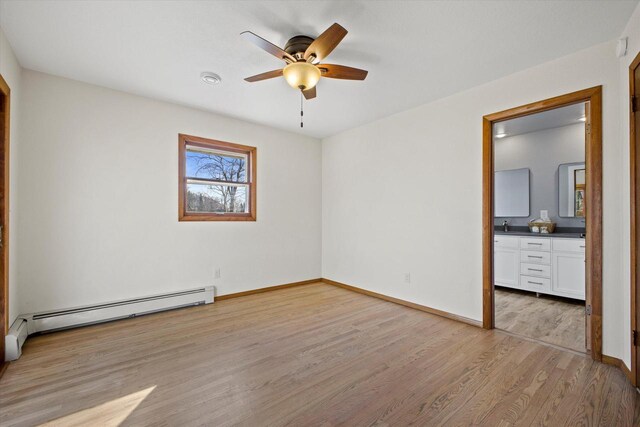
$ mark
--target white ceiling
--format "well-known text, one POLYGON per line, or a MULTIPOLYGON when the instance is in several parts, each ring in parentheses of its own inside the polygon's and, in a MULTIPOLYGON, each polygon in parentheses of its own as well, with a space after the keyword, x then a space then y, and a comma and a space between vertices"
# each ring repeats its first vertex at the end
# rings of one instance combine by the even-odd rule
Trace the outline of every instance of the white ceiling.
POLYGON ((580 118, 585 116, 585 102, 571 105, 521 117, 494 124, 494 136, 500 134, 506 134, 507 137, 554 128, 581 123, 580 118))
POLYGON ((616 37, 620 34, 638 1, 411 1, 122 1, 0 1, 0 24, 23 67, 198 108, 317 137, 324 137, 457 92, 616 37), (352 66, 369 70, 369 77, 363 82, 323 79, 318 86, 318 98, 305 103, 305 128, 299 128, 299 95, 281 79, 252 83, 243 82, 244 77, 281 67, 280 61, 240 38, 241 31, 250 30, 282 47, 289 37, 299 34, 316 36, 334 22, 340 23, 350 32, 326 62, 352 66), (206 85, 198 79, 202 71, 212 71, 222 75, 223 83, 215 87, 206 85))

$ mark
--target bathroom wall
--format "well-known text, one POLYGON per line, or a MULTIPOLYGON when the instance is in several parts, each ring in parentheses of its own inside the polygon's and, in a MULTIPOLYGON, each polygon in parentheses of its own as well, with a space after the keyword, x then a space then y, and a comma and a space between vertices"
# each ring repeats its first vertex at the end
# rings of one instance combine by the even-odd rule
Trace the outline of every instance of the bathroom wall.
POLYGON ((508 220, 510 225, 521 226, 527 226, 528 221, 540 217, 540 210, 548 210, 549 216, 559 227, 585 227, 584 218, 562 218, 558 216, 558 168, 560 164, 568 163, 583 162, 585 158, 585 127, 583 122, 571 125, 513 136, 494 140, 495 171, 526 168, 530 168, 530 216, 526 218, 495 218, 495 224, 500 225, 504 220, 508 220))

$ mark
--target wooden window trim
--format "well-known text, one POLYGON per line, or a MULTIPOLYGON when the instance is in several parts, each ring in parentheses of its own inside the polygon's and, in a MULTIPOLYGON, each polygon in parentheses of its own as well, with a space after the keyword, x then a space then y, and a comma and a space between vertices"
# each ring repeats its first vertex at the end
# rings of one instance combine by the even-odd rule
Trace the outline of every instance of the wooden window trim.
POLYGON ((257 148, 228 142, 210 139, 184 134, 179 134, 178 155, 178 179, 179 183, 178 194, 178 221, 256 221, 257 181, 257 148), (247 155, 248 160, 248 164, 247 168, 248 174, 249 198, 248 202, 249 208, 247 213, 226 213, 220 214, 187 212, 186 207, 186 147, 188 145, 239 153, 247 155))

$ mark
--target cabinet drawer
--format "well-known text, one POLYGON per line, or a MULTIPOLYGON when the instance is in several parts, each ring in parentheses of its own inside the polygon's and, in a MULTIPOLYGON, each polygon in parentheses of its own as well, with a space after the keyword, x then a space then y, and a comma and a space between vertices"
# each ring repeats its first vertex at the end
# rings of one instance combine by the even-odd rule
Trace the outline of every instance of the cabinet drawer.
POLYGON ((551 254, 548 252, 544 252, 523 250, 519 253, 521 254, 520 258, 521 262, 526 263, 530 263, 550 265, 551 263, 551 254))
POLYGON ((543 292, 547 293, 551 290, 550 279, 546 278, 536 277, 525 275, 521 275, 520 280, 520 284, 522 288, 532 291, 537 292, 543 292))
POLYGON ((494 248, 503 248, 518 249, 519 245, 519 237, 508 236, 498 235, 494 235, 494 248))
POLYGON ((568 252, 584 253, 585 251, 586 243, 584 239, 567 239, 553 238, 553 251, 568 252))
POLYGON ((530 250, 541 251, 545 251, 549 252, 551 248, 551 238, 521 238, 520 241, 521 245, 521 249, 530 250))
POLYGON ((551 278, 551 265, 534 264, 526 263, 521 263, 520 271, 522 275, 534 276, 538 277, 551 278))

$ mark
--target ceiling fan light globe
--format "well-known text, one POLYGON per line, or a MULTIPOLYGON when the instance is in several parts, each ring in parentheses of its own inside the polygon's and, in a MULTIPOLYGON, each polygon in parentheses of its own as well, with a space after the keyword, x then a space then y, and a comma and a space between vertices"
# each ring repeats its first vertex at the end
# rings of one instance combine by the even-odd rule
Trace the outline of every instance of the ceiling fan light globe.
POLYGON ((321 71, 315 66, 306 62, 296 62, 287 65, 283 70, 283 74, 288 84, 295 89, 308 90, 316 86, 321 76, 321 71))

